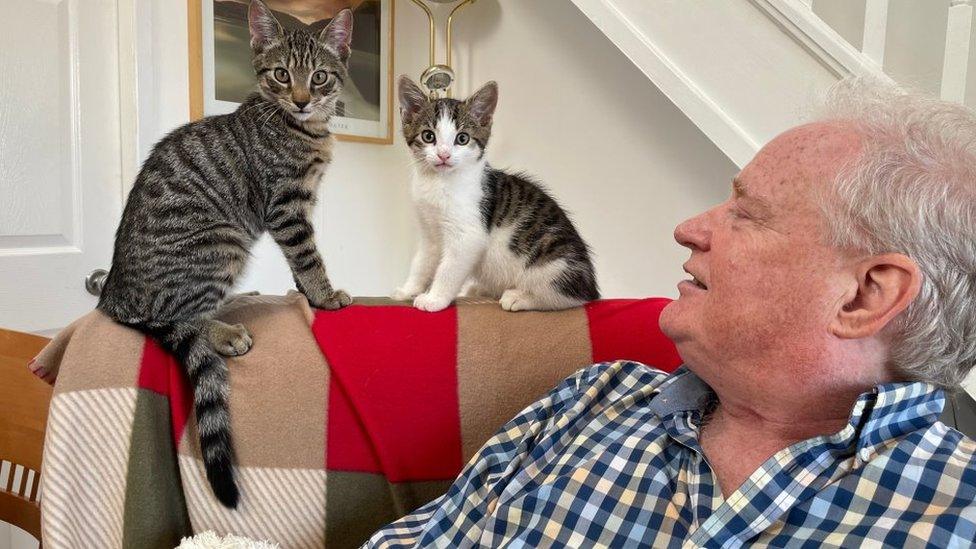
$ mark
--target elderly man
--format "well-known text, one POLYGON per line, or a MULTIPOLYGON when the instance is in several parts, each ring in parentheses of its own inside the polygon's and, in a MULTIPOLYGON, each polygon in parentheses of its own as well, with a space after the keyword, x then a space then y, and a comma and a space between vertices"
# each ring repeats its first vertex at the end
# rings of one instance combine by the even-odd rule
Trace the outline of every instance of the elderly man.
POLYGON ((672 375, 628 362, 592 366, 571 377, 504 427, 468 465, 446 495, 376 533, 368 545, 391 546, 732 547, 742 545, 859 547, 863 545, 962 547, 976 540, 976 443, 938 421, 947 390, 955 390, 976 361, 976 115, 961 107, 851 81, 840 84, 828 102, 834 110, 818 122, 795 128, 772 140, 733 181, 730 200, 676 227, 675 239, 692 252, 684 268, 692 277, 679 284, 680 297, 666 308, 659 323, 677 346, 686 364, 672 375))

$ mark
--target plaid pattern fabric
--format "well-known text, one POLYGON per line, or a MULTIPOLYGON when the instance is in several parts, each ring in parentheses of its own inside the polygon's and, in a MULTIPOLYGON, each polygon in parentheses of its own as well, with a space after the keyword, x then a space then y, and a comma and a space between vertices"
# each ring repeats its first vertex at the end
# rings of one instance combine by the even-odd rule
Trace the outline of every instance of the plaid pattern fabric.
POLYGON ((943 392, 923 383, 886 384, 860 396, 844 429, 834 435, 811 438, 784 449, 765 462, 736 492, 724 500, 696 438, 703 405, 713 394, 703 382, 683 367, 671 376, 630 361, 599 364, 578 372, 504 426, 468 464, 447 494, 374 534, 366 546, 381 547, 567 546, 572 547, 758 547, 973 546, 976 532, 976 443, 937 421, 944 403, 943 392))
POLYGON ((466 462, 509 418, 576 370, 594 362, 634 357, 673 371, 681 362, 674 348, 657 327, 658 316, 668 299, 604 300, 566 311, 507 313, 495 303, 468 301, 434 314, 419 311, 405 304, 366 298, 338 311, 313 310, 299 293, 283 296, 239 296, 220 311, 221 320, 247 325, 257 343, 246 355, 229 359, 231 417, 241 502, 236 512, 225 509, 213 497, 203 471, 189 387, 182 368, 150 338, 115 323, 95 310, 55 337, 30 368, 54 385, 42 474, 42 531, 45 548, 173 548, 185 536, 205 530, 271 540, 286 548, 359 547, 377 529, 445 493, 466 462))

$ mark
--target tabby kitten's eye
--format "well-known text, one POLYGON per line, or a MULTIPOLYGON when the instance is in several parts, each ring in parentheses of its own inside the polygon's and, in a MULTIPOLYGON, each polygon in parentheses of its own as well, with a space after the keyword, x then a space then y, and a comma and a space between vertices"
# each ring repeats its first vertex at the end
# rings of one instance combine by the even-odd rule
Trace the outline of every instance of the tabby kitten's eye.
POLYGON ((421 134, 421 138, 424 142, 429 144, 435 142, 436 137, 433 131, 429 130, 424 130, 421 134))
POLYGON ((463 146, 469 143, 470 139, 469 133, 462 132, 457 135, 455 140, 456 144, 463 146))
POLYGON ((276 68, 274 71, 274 75, 275 79, 281 83, 286 84, 290 81, 290 74, 286 69, 282 68, 276 68))
POLYGON ((312 76, 312 83, 316 85, 321 85, 327 82, 329 78, 329 76, 327 72, 323 70, 320 70, 315 72, 312 76))

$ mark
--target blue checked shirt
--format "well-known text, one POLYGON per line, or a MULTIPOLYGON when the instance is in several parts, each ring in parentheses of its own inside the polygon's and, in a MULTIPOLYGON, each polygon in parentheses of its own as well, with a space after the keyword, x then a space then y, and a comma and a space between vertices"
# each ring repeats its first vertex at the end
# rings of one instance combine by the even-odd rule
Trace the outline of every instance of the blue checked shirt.
POLYGON ((976 443, 936 420, 945 404, 943 392, 925 383, 884 384, 858 397, 846 428, 833 435, 816 437, 792 445, 769 458, 737 491, 725 499, 697 441, 702 406, 713 397, 710 388, 684 367, 671 375, 631 362, 594 365, 577 373, 503 427, 471 460, 447 494, 374 534, 366 545, 378 547, 737 547, 742 545, 778 547, 971 547, 976 535, 976 443))

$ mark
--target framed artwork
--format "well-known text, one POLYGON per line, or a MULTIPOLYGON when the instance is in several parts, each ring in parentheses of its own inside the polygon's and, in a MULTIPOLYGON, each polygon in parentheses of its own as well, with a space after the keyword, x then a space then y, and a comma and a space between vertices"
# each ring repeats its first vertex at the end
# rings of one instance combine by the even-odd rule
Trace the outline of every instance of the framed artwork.
MULTIPOLYGON (((316 31, 322 30, 339 10, 350 7, 354 13, 352 51, 349 62, 349 79, 337 104, 337 115, 330 121, 330 128, 339 140, 384 144, 392 144, 393 44, 394 0, 264 0, 284 28, 306 28, 316 31)), ((232 112, 255 89, 255 77, 250 60, 251 52, 247 16, 249 0, 188 0, 189 28, 190 108, 191 119, 195 120, 205 116, 232 112)))

